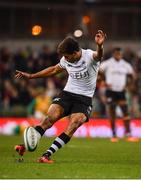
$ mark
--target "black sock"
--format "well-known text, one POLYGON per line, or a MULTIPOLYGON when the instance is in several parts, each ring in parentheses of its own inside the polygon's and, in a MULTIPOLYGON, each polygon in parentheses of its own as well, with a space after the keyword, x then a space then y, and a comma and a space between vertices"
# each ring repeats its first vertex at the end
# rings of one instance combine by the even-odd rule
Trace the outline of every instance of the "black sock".
POLYGON ((45 132, 45 130, 40 126, 36 126, 35 129, 39 132, 42 137, 45 132))
POLYGON ((116 137, 116 124, 115 120, 111 120, 111 128, 113 137, 116 137))
POLYGON ((61 148, 70 141, 70 137, 64 133, 61 134, 61 135, 56 138, 50 147, 43 155, 43 156, 47 156, 50 157, 50 156, 61 148))
POLYGON ((130 120, 124 120, 125 130, 125 134, 130 134, 131 130, 130 132, 130 120))

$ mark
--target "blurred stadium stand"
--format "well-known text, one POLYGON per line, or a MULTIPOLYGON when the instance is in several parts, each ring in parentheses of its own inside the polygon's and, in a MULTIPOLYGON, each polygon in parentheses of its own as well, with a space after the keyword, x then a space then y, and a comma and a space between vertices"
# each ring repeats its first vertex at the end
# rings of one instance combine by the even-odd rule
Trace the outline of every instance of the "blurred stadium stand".
POLYGON ((45 0, 36 1, 30 0, 22 0, 18 1, 12 0, 0 0, 0 38, 33 38, 31 33, 31 29, 34 24, 39 24, 43 27, 43 31, 39 38, 61 38, 65 36, 69 33, 73 33, 76 28, 82 28, 82 18, 85 14, 90 17, 90 23, 87 24, 88 32, 89 39, 99 28, 103 29, 107 32, 109 40, 120 39, 132 39, 137 40, 141 38, 141 25, 140 21, 141 17, 141 0, 85 0, 55 0, 57 1, 45 0))
MULTIPOLYGON (((73 34, 75 30, 80 29, 83 33, 81 37, 77 37, 83 47, 94 48, 93 38, 92 38, 98 29, 102 29, 106 32, 108 37, 105 46, 105 55, 104 59, 110 57, 110 50, 117 45, 123 47, 125 59, 133 65, 137 74, 136 81, 136 88, 131 92, 129 88, 128 97, 130 111, 133 117, 141 117, 141 55, 140 45, 141 35, 141 25, 140 21, 141 17, 141 0, 62 0, 42 0, 38 1, 30 0, 22 0, 18 1, 14 0, 1 0, 0 3, 0 66, 0 116, 29 116, 29 108, 34 99, 38 96, 40 87, 44 88, 46 95, 52 98, 63 88, 66 80, 66 75, 63 74, 49 79, 40 79, 27 81, 23 80, 19 81, 14 79, 14 74, 16 69, 31 72, 36 72, 59 62, 59 58, 55 51, 58 43, 61 40, 68 34, 73 34), (41 27, 41 32, 35 35, 33 32, 33 27, 37 25, 41 27), (89 18, 89 21, 84 21, 84 17, 89 18), (54 91, 54 94, 49 93, 54 91)), ((98 85, 94 103, 94 108, 92 116, 99 117, 105 117, 105 106, 100 98, 101 94, 101 87, 98 85)))

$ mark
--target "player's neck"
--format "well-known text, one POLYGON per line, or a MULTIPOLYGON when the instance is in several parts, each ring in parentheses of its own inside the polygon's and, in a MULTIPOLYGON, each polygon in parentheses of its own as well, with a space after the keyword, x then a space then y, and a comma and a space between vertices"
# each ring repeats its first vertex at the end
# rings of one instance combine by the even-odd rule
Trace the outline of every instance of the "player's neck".
POLYGON ((121 59, 118 59, 114 57, 114 59, 116 62, 120 62, 121 59))

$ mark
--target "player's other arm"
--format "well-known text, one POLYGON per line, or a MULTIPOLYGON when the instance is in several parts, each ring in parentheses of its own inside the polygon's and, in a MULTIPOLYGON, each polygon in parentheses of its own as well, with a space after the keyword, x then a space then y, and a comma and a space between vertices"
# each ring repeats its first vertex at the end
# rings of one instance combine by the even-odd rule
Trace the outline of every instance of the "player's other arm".
POLYGON ((127 74, 127 79, 126 88, 130 89, 129 90, 133 92, 134 90, 135 92, 135 86, 136 76, 134 71, 131 73, 127 74))
POLYGON ((106 81, 105 80, 105 76, 104 72, 103 72, 100 70, 99 69, 98 76, 97 80, 100 82, 106 81))
POLYGON ((97 45, 97 47, 96 51, 93 55, 93 57, 96 61, 100 61, 102 59, 104 51, 103 48, 103 44, 105 40, 106 35, 102 30, 98 30, 97 34, 95 36, 95 41, 97 45))
POLYGON ((127 82, 126 86, 127 88, 130 87, 128 88, 132 87, 132 89, 136 89, 135 88, 136 74, 135 71, 132 66, 128 63, 127 69, 128 67, 127 72, 127 79, 126 77, 127 82))
POLYGON ((49 67, 43 70, 33 74, 28 73, 16 70, 16 73, 15 78, 19 78, 17 79, 24 78, 30 79, 39 78, 46 77, 54 75, 59 73, 63 71, 64 69, 59 66, 59 64, 57 64, 57 65, 49 67))

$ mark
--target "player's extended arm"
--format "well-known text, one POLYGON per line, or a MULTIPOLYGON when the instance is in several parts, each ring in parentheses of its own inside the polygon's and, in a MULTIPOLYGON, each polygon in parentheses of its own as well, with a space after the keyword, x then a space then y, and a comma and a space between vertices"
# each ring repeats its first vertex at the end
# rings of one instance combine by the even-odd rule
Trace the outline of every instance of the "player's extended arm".
POLYGON ((17 79, 24 78, 30 79, 39 78, 46 77, 54 75, 59 73, 63 71, 65 69, 61 68, 57 63, 57 65, 49 67, 43 70, 33 74, 31 74, 24 72, 16 70, 16 73, 15 78, 19 78, 17 79))
POLYGON ((97 45, 97 49, 95 54, 94 52, 93 58, 98 61, 100 61, 102 59, 104 50, 103 49, 103 44, 105 40, 106 35, 102 30, 98 30, 97 34, 95 36, 95 41, 97 45))

